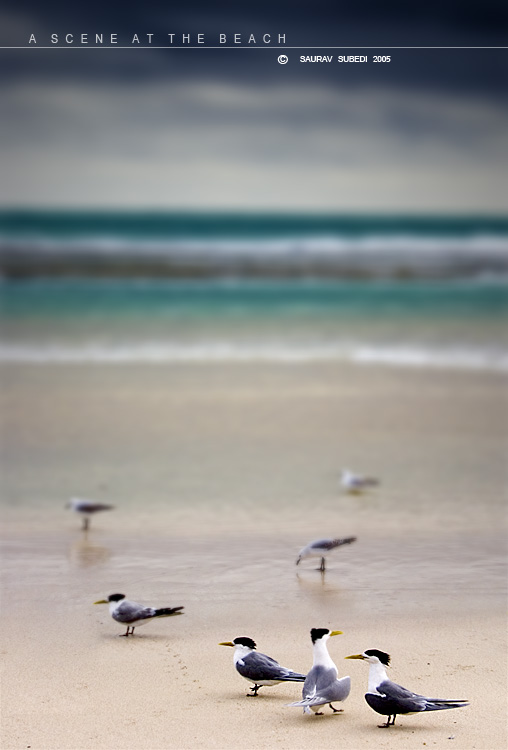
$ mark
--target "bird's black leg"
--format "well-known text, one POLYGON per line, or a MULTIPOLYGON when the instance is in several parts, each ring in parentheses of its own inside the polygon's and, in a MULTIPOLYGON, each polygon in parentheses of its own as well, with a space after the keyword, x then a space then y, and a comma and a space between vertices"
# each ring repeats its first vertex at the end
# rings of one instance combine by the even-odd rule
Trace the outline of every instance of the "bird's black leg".
POLYGON ((252 693, 247 694, 247 697, 254 697, 258 695, 258 690, 263 686, 256 684, 255 684, 250 688, 251 692, 252 693))
POLYGON ((83 531, 87 531, 89 527, 89 518, 85 516, 83 518, 83 524, 82 529, 83 531))
MULTIPOLYGON (((390 726, 392 722, 390 722, 390 720, 392 717, 393 716, 389 715, 386 723, 381 725, 378 725, 379 728, 386 728, 390 726)), ((395 719, 395 715, 393 718, 393 722, 395 719)))
POLYGON ((325 559, 323 556, 321 559, 321 564, 319 570, 322 572, 326 571, 325 570, 325 559))
POLYGON ((343 712, 343 709, 337 709, 330 703, 329 705, 333 712, 336 713, 343 712))

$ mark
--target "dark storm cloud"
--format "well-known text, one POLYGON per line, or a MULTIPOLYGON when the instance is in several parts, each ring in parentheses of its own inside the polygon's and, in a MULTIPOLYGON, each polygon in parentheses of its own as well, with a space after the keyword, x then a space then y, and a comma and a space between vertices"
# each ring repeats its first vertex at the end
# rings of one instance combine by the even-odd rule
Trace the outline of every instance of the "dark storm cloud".
MULTIPOLYGON (((119 43, 130 44, 133 34, 154 34, 153 43, 167 44, 167 33, 176 33, 175 42, 184 33, 204 33, 207 44, 216 43, 219 33, 226 33, 230 41, 234 33, 241 33, 245 43, 251 32, 258 40, 263 33, 285 33, 287 47, 312 46, 342 46, 345 53, 358 51, 355 46, 502 46, 507 44, 508 6, 499 0, 468 3, 461 0, 430 0, 424 3, 409 3, 405 0, 365 0, 337 3, 295 0, 287 3, 258 2, 254 4, 194 2, 180 4, 95 2, 73 5, 61 0, 13 2, 9 0, 3 6, 0 28, 0 45, 26 45, 31 32, 37 35, 39 45, 49 44, 50 34, 118 34, 119 43)), ((315 72, 295 63, 298 49, 284 70, 274 70, 273 57, 275 50, 242 50, 241 65, 222 49, 214 55, 210 52, 158 50, 145 51, 116 49, 98 54, 86 49, 66 56, 64 65, 61 56, 52 51, 38 53, 36 66, 25 52, 4 54, 0 80, 13 84, 22 77, 95 80, 133 83, 145 79, 223 79, 235 81, 311 80, 315 72)), ((393 85, 468 91, 497 96, 504 90, 506 79, 506 53, 492 50, 452 52, 448 54, 397 52, 398 64, 391 66, 390 79, 393 85)), ((386 75, 386 71, 358 66, 348 71, 346 84, 357 85, 368 79, 370 84, 386 75)), ((335 66, 320 71, 320 79, 341 86, 345 84, 335 66)))
POLYGON ((497 0, 470 5, 449 0, 420 3, 371 0, 343 3, 305 2, 243 4, 194 2, 178 5, 116 2, 73 5, 57 1, 8 3, 0 13, 0 43, 25 47, 0 50, 0 105, 4 127, 0 143, 0 159, 11 179, 0 184, 0 206, 91 206, 229 209, 403 211, 504 211, 508 118, 505 90, 507 51, 492 48, 504 42, 506 10, 497 0), (455 49, 384 50, 392 53, 391 64, 316 65, 299 63, 299 54, 326 54, 327 46, 350 44, 336 53, 360 53, 353 45, 448 45, 455 49), (215 42, 219 33, 243 35, 241 49, 149 49, 130 46, 133 34, 154 34, 154 45, 170 34, 205 34, 207 46, 215 42), (117 47, 48 46, 52 34, 118 34, 117 47), (279 49, 261 44, 263 34, 286 34, 288 65, 277 64, 279 49), (258 37, 257 48, 247 48, 248 34, 258 37), (38 47, 28 47, 29 34, 36 34, 38 47), (463 45, 488 46, 484 49, 456 49, 463 45))

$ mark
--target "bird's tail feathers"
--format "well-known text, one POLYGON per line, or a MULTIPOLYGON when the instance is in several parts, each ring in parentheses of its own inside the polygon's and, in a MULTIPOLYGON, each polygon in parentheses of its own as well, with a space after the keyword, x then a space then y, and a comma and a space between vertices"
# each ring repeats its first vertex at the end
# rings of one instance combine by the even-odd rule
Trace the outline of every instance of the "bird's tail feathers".
POLYGON ((169 607, 157 609, 156 608, 154 617, 166 617, 179 615, 184 614, 181 610, 185 609, 182 605, 178 607, 168 608, 169 607))
POLYGON ((305 681, 306 677, 305 675, 299 673, 293 672, 284 677, 284 681, 288 681, 303 682, 305 681))
POLYGON ((466 700, 453 700, 429 699, 424 710, 426 711, 443 710, 455 708, 465 707, 469 705, 469 702, 466 700))
POLYGON ((363 480, 363 484, 366 486, 379 486, 380 482, 378 478, 372 477, 365 477, 363 480))
POLYGON ((290 703, 285 705, 289 707, 304 707, 302 708, 308 707, 320 702, 321 699, 319 697, 316 702, 316 695, 312 695, 312 697, 305 698, 299 701, 290 703))
POLYGON ((341 546, 347 544, 353 543, 357 540, 357 536, 349 536, 351 537, 339 538, 333 540, 334 546, 341 546))

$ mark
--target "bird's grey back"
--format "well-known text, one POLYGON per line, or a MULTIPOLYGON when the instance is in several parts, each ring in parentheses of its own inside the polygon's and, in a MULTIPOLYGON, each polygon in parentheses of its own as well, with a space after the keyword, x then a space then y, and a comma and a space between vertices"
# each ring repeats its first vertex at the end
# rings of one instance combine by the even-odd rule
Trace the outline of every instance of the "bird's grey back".
POLYGON ((237 670, 243 676, 253 680, 274 679, 293 681, 305 681, 305 676, 290 669, 285 668, 280 665, 272 658, 264 654, 253 651, 244 657, 236 663, 237 670))
POLYGON ((126 624, 135 621, 153 617, 155 613, 155 609, 148 607, 144 607, 134 602, 122 601, 113 614, 113 618, 118 621, 126 624))

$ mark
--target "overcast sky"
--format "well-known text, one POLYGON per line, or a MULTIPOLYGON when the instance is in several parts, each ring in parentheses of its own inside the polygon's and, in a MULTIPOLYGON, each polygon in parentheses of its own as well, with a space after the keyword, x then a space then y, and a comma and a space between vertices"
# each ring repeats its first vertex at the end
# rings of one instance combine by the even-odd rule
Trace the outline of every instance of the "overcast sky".
POLYGON ((3 127, 0 143, 0 159, 10 179, 1 181, 0 206, 191 208, 353 211, 403 211, 506 212, 508 133, 506 86, 508 50, 493 49, 507 44, 505 3, 430 2, 408 11, 408 2, 364 2, 336 4, 332 15, 324 2, 295 2, 288 5, 261 2, 238 11, 238 3, 185 3, 185 10, 148 4, 93 3, 71 8, 64 2, 5 3, 0 20, 0 45, 25 48, 0 50, 0 99, 3 127), (167 33, 203 33, 207 44, 215 44, 219 33, 242 33, 242 47, 215 49, 126 49, 62 44, 47 49, 51 34, 115 34, 130 46, 132 36, 154 33, 153 43, 167 44, 167 33), (391 63, 299 63, 299 55, 391 54, 391 63), (289 64, 280 66, 276 58, 283 50, 261 44, 262 33, 285 33, 289 64), (387 46, 486 47, 490 49, 396 50, 387 46), (245 43, 251 32, 259 41, 255 49, 245 43), (29 34, 36 34, 37 46, 28 46, 29 34), (353 48, 381 44, 377 51, 353 48))

